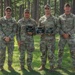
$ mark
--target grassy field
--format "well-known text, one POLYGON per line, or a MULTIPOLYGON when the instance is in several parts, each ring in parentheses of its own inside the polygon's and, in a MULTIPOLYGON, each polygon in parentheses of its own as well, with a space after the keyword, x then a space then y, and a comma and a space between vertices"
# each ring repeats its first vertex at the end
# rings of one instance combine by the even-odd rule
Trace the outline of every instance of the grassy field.
MULTIPOLYGON (((75 72, 73 71, 72 70, 72 64, 70 56, 70 51, 67 45, 65 48, 63 58, 63 62, 62 63, 63 69, 56 69, 56 71, 52 73, 51 71, 50 73, 48 69, 51 67, 49 67, 49 63, 47 59, 46 69, 47 67, 47 69, 42 71, 38 71, 39 66, 40 68, 41 63, 41 59, 40 58, 41 54, 39 49, 39 45, 40 37, 38 36, 36 36, 34 37, 35 41, 35 51, 33 53, 33 60, 32 64, 34 71, 31 71, 31 72, 27 69, 27 65, 26 64, 25 66, 26 70, 24 71, 18 71, 18 68, 20 68, 19 59, 19 51, 17 46, 17 42, 15 42, 15 46, 13 58, 13 65, 12 65, 14 69, 14 71, 9 71, 8 69, 7 62, 8 58, 7 60, 8 55, 6 55, 6 59, 4 67, 5 71, 1 72, 0 71, 0 75, 75 75, 75 72)), ((58 43, 59 37, 57 37, 56 40, 56 44, 55 57, 55 61, 57 67, 57 63, 56 60, 57 62, 58 50, 58 43)), ((25 63, 27 64, 27 62, 25 63)))

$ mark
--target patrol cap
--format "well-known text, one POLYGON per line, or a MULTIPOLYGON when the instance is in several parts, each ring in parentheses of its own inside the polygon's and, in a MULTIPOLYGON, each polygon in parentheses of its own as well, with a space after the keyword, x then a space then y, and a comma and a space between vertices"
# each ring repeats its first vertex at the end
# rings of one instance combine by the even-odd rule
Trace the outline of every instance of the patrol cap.
POLYGON ((67 3, 63 6, 66 7, 71 7, 69 3, 67 3))
POLYGON ((26 12, 30 13, 30 10, 26 8, 25 10, 24 8, 24 12, 26 12))
POLYGON ((48 4, 47 3, 44 7, 44 9, 49 8, 50 10, 50 5, 48 4))
POLYGON ((11 12, 12 10, 13 9, 9 6, 8 6, 5 8, 6 12, 9 8, 11 12))

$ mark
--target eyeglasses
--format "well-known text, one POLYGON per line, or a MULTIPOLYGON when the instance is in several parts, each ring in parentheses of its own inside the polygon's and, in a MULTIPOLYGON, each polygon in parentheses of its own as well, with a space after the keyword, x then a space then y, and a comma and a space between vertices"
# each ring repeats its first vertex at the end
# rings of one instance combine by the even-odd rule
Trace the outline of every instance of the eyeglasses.
POLYGON ((44 8, 47 10, 49 10, 49 8, 44 8))

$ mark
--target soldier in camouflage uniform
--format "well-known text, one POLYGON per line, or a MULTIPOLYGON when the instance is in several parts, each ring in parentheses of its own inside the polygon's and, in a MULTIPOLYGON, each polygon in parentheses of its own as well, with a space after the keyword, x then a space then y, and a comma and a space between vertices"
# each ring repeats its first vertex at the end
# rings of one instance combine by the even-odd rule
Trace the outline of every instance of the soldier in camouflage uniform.
POLYGON ((6 55, 5 57, 6 53, 6 46, 8 50, 8 68, 9 70, 13 70, 13 69, 11 65, 12 65, 12 61, 14 46, 14 38, 16 31, 16 23, 15 19, 11 17, 12 11, 11 7, 7 6, 9 7, 6 7, 5 12, 5 16, 0 19, 0 28, 2 36, 1 34, 0 37, 1 35, 1 39, 0 43, 1 41, 0 50, 0 70, 4 70, 3 69, 5 59, 6 55))
POLYGON ((45 29, 45 33, 43 34, 41 34, 40 49, 40 50, 42 54, 41 59, 42 60, 41 63, 42 61, 41 66, 39 69, 40 70, 44 70, 45 68, 47 57, 47 55, 49 60, 50 66, 50 71, 53 71, 54 69, 54 59, 55 45, 55 34, 56 34, 58 29, 56 28, 58 28, 57 23, 57 19, 53 16, 51 14, 50 7, 47 3, 47 6, 46 4, 44 8, 45 12, 45 15, 39 19, 39 27, 44 27, 45 29), (47 28, 52 28, 52 30, 53 28, 52 33, 48 34, 46 34, 46 29, 49 29, 47 28), (48 52, 48 56, 47 54, 48 52))
POLYGON ((74 37, 75 31, 75 15, 71 13, 71 8, 69 4, 67 2, 64 6, 64 14, 60 15, 59 18, 59 22, 60 28, 59 32, 60 36, 59 47, 58 62, 58 68, 61 68, 62 60, 64 49, 65 44, 66 46, 66 43, 69 45, 70 49, 71 56, 74 68, 75 66, 75 35, 74 37))
MULTIPOLYGON (((26 27, 29 26, 36 27, 37 24, 36 23, 34 19, 30 18, 30 13, 29 9, 25 9, 24 12, 24 17, 18 21, 18 27, 17 38, 20 52, 20 66, 21 66, 20 70, 24 70, 25 60, 25 53, 27 49, 27 65, 29 70, 31 71, 32 69, 31 65, 32 63, 33 54, 34 48, 34 42, 33 35, 35 35, 31 32, 26 32, 26 27)), ((35 31, 34 30, 34 32, 35 32, 35 31)))

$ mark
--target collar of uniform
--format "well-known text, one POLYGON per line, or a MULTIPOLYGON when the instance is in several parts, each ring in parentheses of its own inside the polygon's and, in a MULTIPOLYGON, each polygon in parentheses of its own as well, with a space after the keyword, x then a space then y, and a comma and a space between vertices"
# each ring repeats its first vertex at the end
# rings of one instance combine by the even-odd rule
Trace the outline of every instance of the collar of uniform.
POLYGON ((24 18, 24 21, 30 21, 30 17, 29 19, 24 18))
POLYGON ((4 18, 6 20, 11 20, 11 18, 7 19, 5 15, 4 18))
POLYGON ((72 16, 72 13, 71 13, 67 15, 64 13, 63 15, 65 16, 63 17, 72 16))
POLYGON ((48 16, 48 18, 45 14, 45 18, 48 19, 52 17, 52 15, 48 16))

